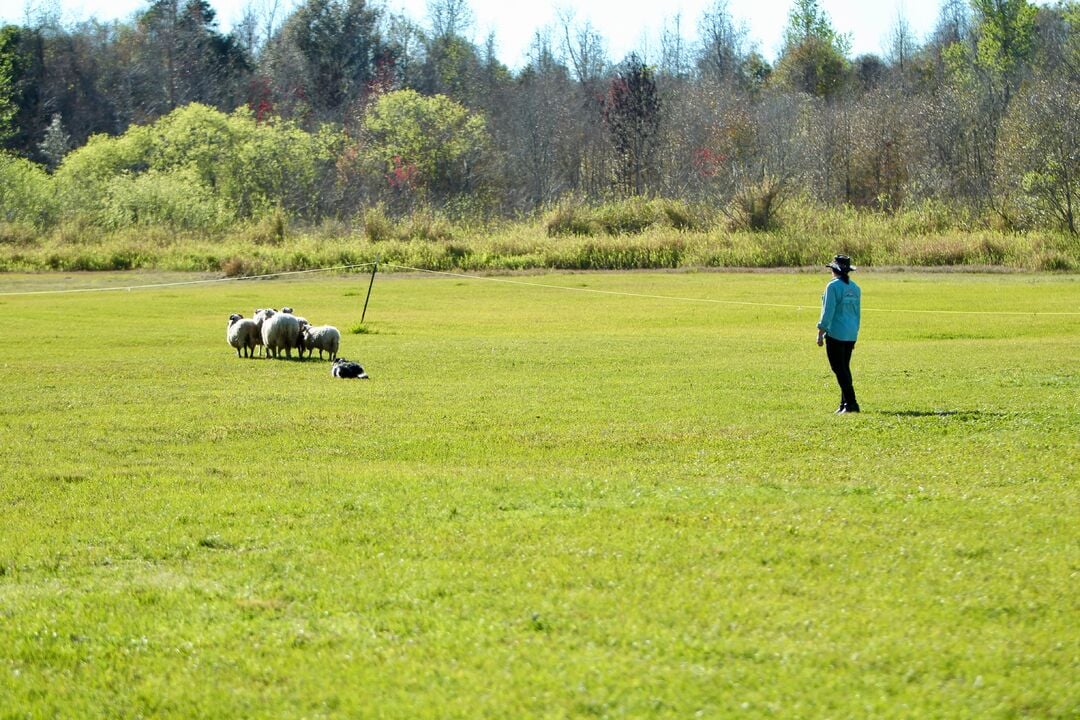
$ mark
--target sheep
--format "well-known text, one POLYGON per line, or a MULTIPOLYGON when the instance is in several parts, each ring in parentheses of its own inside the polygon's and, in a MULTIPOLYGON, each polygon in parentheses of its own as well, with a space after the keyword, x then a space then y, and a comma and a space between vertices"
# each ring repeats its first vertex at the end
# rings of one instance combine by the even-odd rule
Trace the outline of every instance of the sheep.
POLYGON ((299 328, 299 323, 293 315, 286 313, 278 313, 271 309, 265 311, 261 330, 263 343, 266 348, 268 356, 280 357, 281 349, 285 351, 287 357, 291 359, 292 350, 296 345, 299 328))
POLYGON ((358 363, 341 358, 337 358, 333 363, 331 370, 332 377, 346 379, 352 378, 357 379, 370 379, 363 367, 358 363))
POLYGON ((310 327, 310 323, 304 318, 298 318, 299 331, 297 335, 296 348, 301 358, 304 357, 305 344, 304 343, 304 331, 310 327))
POLYGON ((324 349, 329 355, 329 359, 336 360, 340 342, 340 332, 334 326, 317 326, 313 327, 308 325, 302 329, 302 342, 303 350, 307 350, 309 356, 314 349, 318 349, 320 353, 320 359, 322 359, 324 349))
POLYGON ((290 307, 283 307, 281 312, 293 315, 302 324, 311 324, 304 317, 295 315, 294 310, 290 307))
POLYGON ((236 349, 238 357, 254 357, 254 349, 259 339, 258 336, 259 332, 256 322, 250 319, 246 319, 240 314, 233 313, 229 318, 226 337, 228 344, 236 349))
POLYGON ((283 307, 281 312, 293 315, 296 317, 299 324, 300 331, 297 336, 297 340, 295 348, 297 350, 301 357, 303 357, 304 348, 302 334, 304 327, 310 325, 306 318, 295 315, 293 308, 289 307, 283 307))
POLYGON ((262 325, 267 316, 267 309, 256 309, 253 316, 257 329, 255 343, 259 348, 259 356, 262 357, 263 353, 262 325))

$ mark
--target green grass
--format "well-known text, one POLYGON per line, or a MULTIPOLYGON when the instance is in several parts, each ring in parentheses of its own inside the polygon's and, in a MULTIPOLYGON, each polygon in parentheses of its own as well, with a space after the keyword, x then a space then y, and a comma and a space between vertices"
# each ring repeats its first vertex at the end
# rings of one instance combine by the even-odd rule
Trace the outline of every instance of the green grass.
MULTIPOLYGON (((64 295, 0 296, 5 321, 0 389, 0 718, 191 717, 918 717, 951 718, 1076 717, 1080 714, 1078 460, 1080 456, 1080 316, 1035 313, 1080 311, 1078 276, 863 274, 864 328, 853 362, 863 415, 833 417, 838 395, 813 330, 825 276, 796 274, 634 274, 518 276, 516 282, 566 286, 571 291, 473 279, 379 276, 361 335, 356 333, 368 275, 64 295), (371 381, 334 381, 325 361, 238 360, 223 338, 228 314, 290 304, 308 319, 343 329, 342 356, 363 361, 371 381), (912 313, 929 309, 1030 312, 1024 315, 912 313), (661 299, 655 296, 791 305, 779 307, 661 299)), ((141 284, 152 277, 0 276, 0 293, 96 283, 141 284)))

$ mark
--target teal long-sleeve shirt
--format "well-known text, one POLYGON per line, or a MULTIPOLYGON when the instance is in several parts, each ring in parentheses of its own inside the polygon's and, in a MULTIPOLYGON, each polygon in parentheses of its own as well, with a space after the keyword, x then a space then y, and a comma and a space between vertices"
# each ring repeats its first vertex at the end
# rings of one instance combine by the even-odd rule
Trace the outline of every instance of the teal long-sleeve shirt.
POLYGON ((852 280, 845 284, 840 278, 835 278, 827 286, 822 298, 822 312, 817 328, 824 331, 827 336, 836 340, 853 342, 857 340, 860 322, 861 290, 852 280))

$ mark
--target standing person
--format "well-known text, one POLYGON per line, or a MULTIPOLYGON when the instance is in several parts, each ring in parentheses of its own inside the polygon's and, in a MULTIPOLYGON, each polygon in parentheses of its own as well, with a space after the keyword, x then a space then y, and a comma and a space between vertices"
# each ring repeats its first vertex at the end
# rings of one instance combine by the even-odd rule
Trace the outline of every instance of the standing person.
POLYGON ((825 345, 828 359, 841 391, 841 399, 837 414, 858 413, 860 409, 855 394, 850 366, 850 359, 857 340, 860 322, 861 290, 849 277, 850 272, 857 268, 852 267, 850 258, 844 255, 836 255, 831 263, 825 265, 832 270, 833 279, 827 286, 822 298, 822 312, 818 325, 817 346, 825 345))

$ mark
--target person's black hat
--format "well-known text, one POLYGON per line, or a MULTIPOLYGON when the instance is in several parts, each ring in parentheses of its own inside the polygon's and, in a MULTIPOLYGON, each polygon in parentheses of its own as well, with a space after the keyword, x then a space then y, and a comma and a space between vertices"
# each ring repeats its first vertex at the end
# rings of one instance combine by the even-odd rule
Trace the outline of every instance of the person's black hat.
POLYGON ((851 265, 851 259, 845 255, 835 255, 832 261, 824 265, 842 274, 846 274, 857 269, 857 268, 851 265))

